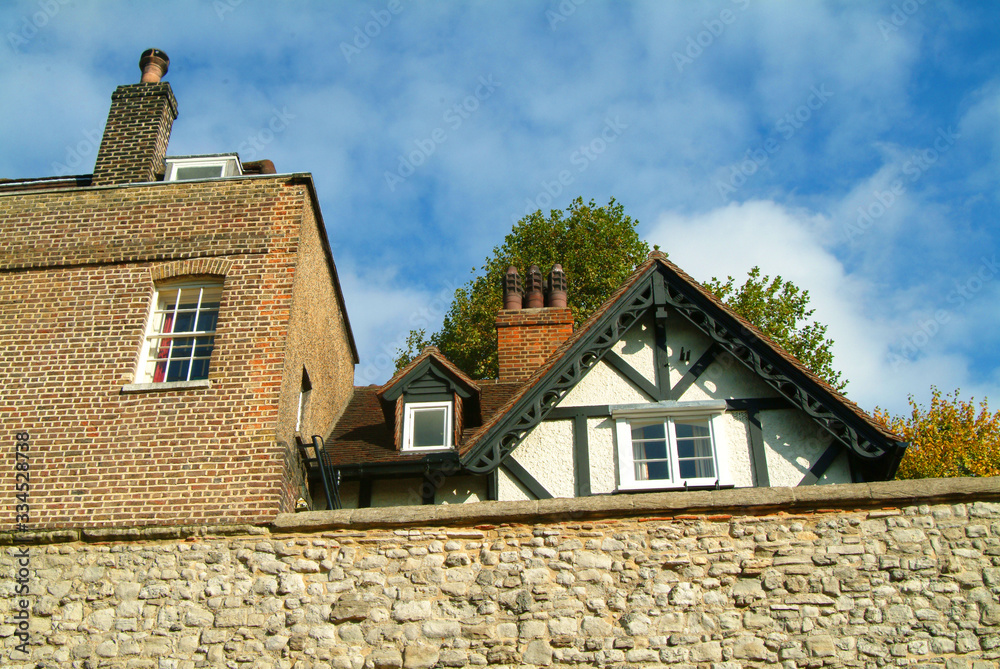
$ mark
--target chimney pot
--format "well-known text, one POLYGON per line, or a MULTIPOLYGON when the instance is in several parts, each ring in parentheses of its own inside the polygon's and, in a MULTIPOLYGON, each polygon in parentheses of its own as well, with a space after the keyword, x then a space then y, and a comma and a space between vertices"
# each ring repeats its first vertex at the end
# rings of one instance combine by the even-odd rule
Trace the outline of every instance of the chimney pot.
POLYGON ((167 73, 169 64, 169 58, 166 53, 157 49, 148 49, 140 56, 139 66, 142 72, 140 83, 159 83, 162 77, 167 73))
POLYGON ((567 280, 560 264, 554 264, 548 278, 548 283, 547 306, 560 308, 567 306, 567 280))
POLYGON ((522 308, 523 290, 520 277, 515 266, 510 266, 505 274, 503 290, 504 294, 504 310, 516 310, 522 308))
POLYGON ((544 306, 544 297, 542 275, 537 265, 532 264, 529 269, 527 277, 526 296, 526 308, 539 308, 544 306))

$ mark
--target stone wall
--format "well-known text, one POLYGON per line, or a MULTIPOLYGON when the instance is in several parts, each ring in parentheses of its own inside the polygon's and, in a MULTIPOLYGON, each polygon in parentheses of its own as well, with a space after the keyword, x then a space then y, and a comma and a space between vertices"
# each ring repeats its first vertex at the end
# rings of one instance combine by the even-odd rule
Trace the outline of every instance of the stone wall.
POLYGON ((733 669, 742 667, 907 666, 978 669, 997 668, 1000 648, 1000 479, 969 479, 600 497, 578 499, 318 512, 280 516, 271 526, 98 529, 0 536, 7 544, 0 555, 0 634, 5 666, 162 668, 223 667, 463 667, 467 666, 638 667, 676 666, 733 669), (15 554, 27 545, 29 555, 29 656, 16 652, 15 554))

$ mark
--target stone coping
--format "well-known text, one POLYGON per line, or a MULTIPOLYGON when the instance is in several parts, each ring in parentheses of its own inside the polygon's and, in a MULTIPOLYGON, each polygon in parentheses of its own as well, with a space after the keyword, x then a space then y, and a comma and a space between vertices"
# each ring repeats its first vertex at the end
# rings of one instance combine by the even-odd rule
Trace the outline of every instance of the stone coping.
POLYGON ((984 478, 948 478, 792 487, 748 488, 684 492, 643 493, 525 501, 485 502, 465 504, 367 508, 278 514, 271 524, 189 525, 154 525, 126 527, 74 528, 0 533, 0 545, 23 544, 33 545, 54 543, 176 540, 197 537, 307 533, 341 529, 359 530, 416 526, 469 526, 514 523, 567 522, 635 516, 672 517, 687 515, 742 515, 907 506, 912 505, 1000 500, 1000 477, 984 478))
POLYGON ((740 488, 720 490, 603 495, 578 498, 562 498, 531 501, 482 502, 466 504, 369 508, 279 514, 271 526, 271 531, 283 533, 310 532, 334 529, 370 529, 382 527, 496 525, 513 522, 567 522, 633 516, 724 515, 748 515, 772 513, 778 511, 836 510, 935 503, 982 501, 1000 499, 1000 477, 985 478, 946 478, 847 484, 815 485, 796 487, 740 488))

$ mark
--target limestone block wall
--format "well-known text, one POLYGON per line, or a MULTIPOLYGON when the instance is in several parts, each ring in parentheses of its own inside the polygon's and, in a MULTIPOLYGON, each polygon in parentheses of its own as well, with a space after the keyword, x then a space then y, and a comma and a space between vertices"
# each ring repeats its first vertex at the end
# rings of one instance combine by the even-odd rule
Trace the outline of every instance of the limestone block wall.
POLYGON ((273 525, 187 528, 87 529, 0 537, 8 543, 0 553, 0 639, 5 667, 148 667, 419 668, 481 666, 516 667, 676 667, 718 669, 752 667, 891 666, 996 669, 1000 653, 1000 482, 996 478, 675 493, 322 512, 280 516, 273 525), (28 600, 28 655, 16 651, 20 599, 28 600), (27 547, 29 596, 16 596, 17 553, 27 547))

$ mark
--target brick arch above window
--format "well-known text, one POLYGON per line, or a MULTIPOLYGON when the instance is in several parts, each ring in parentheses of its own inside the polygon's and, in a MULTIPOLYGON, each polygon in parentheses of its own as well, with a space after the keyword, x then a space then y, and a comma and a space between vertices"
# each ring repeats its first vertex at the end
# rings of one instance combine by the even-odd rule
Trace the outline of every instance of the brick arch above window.
POLYGON ((154 284, 170 279, 191 276, 209 276, 226 277, 234 261, 220 258, 197 258, 171 262, 157 265, 150 268, 151 278, 154 284))

